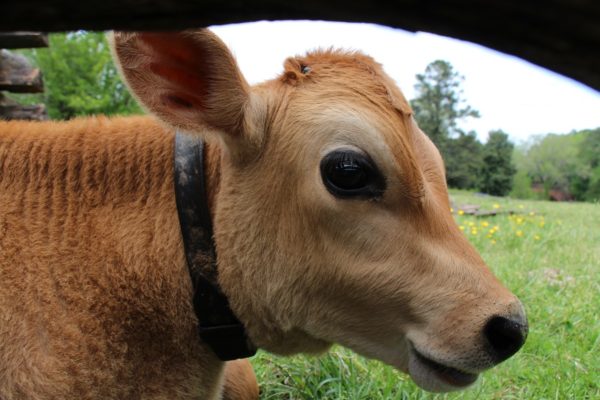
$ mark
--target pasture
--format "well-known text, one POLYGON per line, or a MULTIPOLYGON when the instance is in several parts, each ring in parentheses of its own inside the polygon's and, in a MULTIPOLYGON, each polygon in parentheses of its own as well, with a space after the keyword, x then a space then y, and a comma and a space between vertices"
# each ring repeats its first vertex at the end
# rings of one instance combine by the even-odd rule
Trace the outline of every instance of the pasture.
POLYGON ((525 304, 530 324, 529 337, 524 347, 517 355, 482 375, 477 383, 467 391, 443 395, 434 395, 423 392, 405 375, 376 361, 367 360, 337 346, 328 355, 320 357, 300 356, 292 358, 280 358, 260 352, 252 361, 261 385, 261 399, 523 399, 599 399, 600 393, 600 204, 572 203, 558 203, 475 196, 466 192, 450 191, 454 204, 478 204, 488 210, 513 210, 518 213, 484 218, 462 215, 454 209, 456 221, 496 274, 525 304))

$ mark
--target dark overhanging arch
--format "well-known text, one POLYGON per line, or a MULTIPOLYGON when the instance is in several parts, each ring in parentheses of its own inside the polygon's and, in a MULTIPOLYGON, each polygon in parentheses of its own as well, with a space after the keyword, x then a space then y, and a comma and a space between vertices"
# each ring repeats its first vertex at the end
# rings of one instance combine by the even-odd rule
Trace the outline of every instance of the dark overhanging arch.
POLYGON ((105 0, 90 2, 78 0, 21 0, 8 2, 0 6, 0 31, 28 30, 43 31, 124 29, 133 30, 174 29, 261 20, 302 19, 316 19, 355 22, 371 22, 412 31, 425 31, 471 41, 519 57, 577 80, 600 91, 600 3, 596 0, 353 0, 253 0, 105 0))

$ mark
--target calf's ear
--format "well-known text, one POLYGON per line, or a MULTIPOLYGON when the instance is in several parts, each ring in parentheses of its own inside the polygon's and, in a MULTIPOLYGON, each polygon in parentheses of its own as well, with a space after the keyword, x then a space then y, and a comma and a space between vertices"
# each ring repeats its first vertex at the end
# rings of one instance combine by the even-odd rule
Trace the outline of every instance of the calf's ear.
POLYGON ((207 29, 201 29, 178 32, 115 32, 109 37, 115 60, 120 68, 122 75, 133 93, 144 107, 165 122, 177 129, 206 136, 212 134, 220 135, 228 145, 239 145, 243 139, 249 139, 245 121, 245 116, 250 100, 249 87, 240 71, 234 58, 224 43, 215 35, 207 29))

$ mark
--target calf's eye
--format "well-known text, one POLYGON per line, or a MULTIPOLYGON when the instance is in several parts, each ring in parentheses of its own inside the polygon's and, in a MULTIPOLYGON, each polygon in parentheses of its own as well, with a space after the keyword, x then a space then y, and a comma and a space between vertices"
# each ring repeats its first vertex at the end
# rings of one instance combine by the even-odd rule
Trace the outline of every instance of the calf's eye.
POLYGON ((363 154, 352 150, 336 150, 326 155, 322 160, 320 166, 321 174, 323 182, 328 191, 335 196, 341 198, 350 198, 354 197, 367 198, 374 198, 381 197, 385 189, 385 181, 382 175, 368 155, 363 154))

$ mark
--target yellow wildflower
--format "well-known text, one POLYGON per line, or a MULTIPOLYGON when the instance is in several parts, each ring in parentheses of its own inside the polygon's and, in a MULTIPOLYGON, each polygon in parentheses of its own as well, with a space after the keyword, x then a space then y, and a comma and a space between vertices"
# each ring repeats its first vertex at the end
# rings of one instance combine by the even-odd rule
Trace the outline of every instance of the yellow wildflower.
POLYGON ((486 227, 490 226, 488 225, 490 224, 486 221, 483 221, 481 224, 481 226, 486 227))
POLYGON ((516 235, 517 237, 521 237, 523 236, 523 232, 522 230, 518 230, 517 232, 516 230, 516 235))
POLYGON ((519 209, 524 209, 524 205, 521 204, 519 205, 518 206, 519 209))
POLYGON ((495 209, 499 209, 500 207, 500 205, 496 203, 494 204, 493 205, 494 210, 495 209))
POLYGON ((535 239, 536 241, 541 239, 542 238, 538 235, 535 235, 534 237, 534 241, 535 239))
POLYGON ((458 210, 458 215, 462 215, 460 216, 464 215, 464 211, 462 210, 458 210))
POLYGON ((462 232, 463 231, 465 230, 465 227, 462 225, 460 225, 459 228, 462 232))

